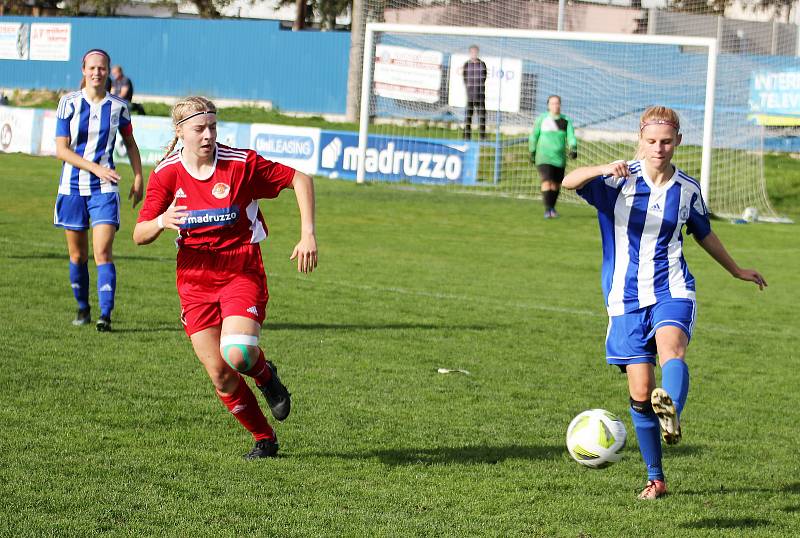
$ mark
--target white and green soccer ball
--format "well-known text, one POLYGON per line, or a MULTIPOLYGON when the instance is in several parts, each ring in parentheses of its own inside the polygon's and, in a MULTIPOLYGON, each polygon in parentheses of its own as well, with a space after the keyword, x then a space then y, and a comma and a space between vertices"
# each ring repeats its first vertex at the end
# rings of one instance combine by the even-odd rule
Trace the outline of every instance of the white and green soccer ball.
POLYGON ((578 414, 570 423, 567 431, 566 440, 568 450, 573 459, 582 465, 595 469, 607 467, 618 461, 622 458, 622 451, 625 445, 627 435, 625 426, 616 415, 602 409, 591 409, 578 414))

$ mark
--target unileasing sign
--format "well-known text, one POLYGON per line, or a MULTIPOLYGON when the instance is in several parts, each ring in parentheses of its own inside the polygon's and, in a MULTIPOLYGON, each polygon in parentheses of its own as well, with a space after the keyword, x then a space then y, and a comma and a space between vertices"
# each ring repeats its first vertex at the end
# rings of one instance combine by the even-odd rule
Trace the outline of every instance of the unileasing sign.
MULTIPOLYGON (((389 181, 406 181, 414 183, 451 183, 474 184, 476 180, 479 154, 479 145, 468 142, 439 139, 415 138, 376 135, 369 135, 364 164, 367 179, 389 181)), ((358 137, 356 133, 323 131, 320 136, 320 160, 317 172, 333 177, 348 179, 355 179, 358 166, 358 137)))

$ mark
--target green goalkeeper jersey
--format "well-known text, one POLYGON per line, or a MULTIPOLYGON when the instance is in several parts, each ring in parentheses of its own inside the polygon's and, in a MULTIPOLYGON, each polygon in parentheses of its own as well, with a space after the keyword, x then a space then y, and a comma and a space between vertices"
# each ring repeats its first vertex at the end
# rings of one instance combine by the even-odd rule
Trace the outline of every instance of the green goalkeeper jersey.
POLYGON ((551 116, 549 112, 542 114, 536 119, 533 130, 529 138, 529 151, 535 154, 535 165, 547 164, 561 168, 566 168, 567 151, 577 151, 577 143, 572 122, 569 118, 562 114, 557 117, 551 116))

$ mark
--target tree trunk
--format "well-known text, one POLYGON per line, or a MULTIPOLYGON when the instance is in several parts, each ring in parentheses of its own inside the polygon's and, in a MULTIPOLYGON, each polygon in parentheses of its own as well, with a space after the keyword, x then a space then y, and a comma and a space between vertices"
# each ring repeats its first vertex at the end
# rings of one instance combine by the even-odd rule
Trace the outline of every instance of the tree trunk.
POLYGON ((292 30, 297 31, 304 29, 305 25, 306 0, 296 0, 296 15, 292 30))

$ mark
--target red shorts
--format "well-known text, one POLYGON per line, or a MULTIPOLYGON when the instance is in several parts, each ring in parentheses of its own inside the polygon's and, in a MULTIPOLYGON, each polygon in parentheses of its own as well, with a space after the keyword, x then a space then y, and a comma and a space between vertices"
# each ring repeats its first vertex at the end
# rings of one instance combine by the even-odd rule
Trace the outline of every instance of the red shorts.
POLYGON ((182 309, 181 318, 186 334, 190 336, 194 333, 207 328, 221 325, 223 319, 229 316, 242 316, 250 318, 261 324, 265 320, 268 295, 266 278, 259 244, 249 244, 222 251, 217 251, 181 248, 177 257, 177 287, 182 309))

